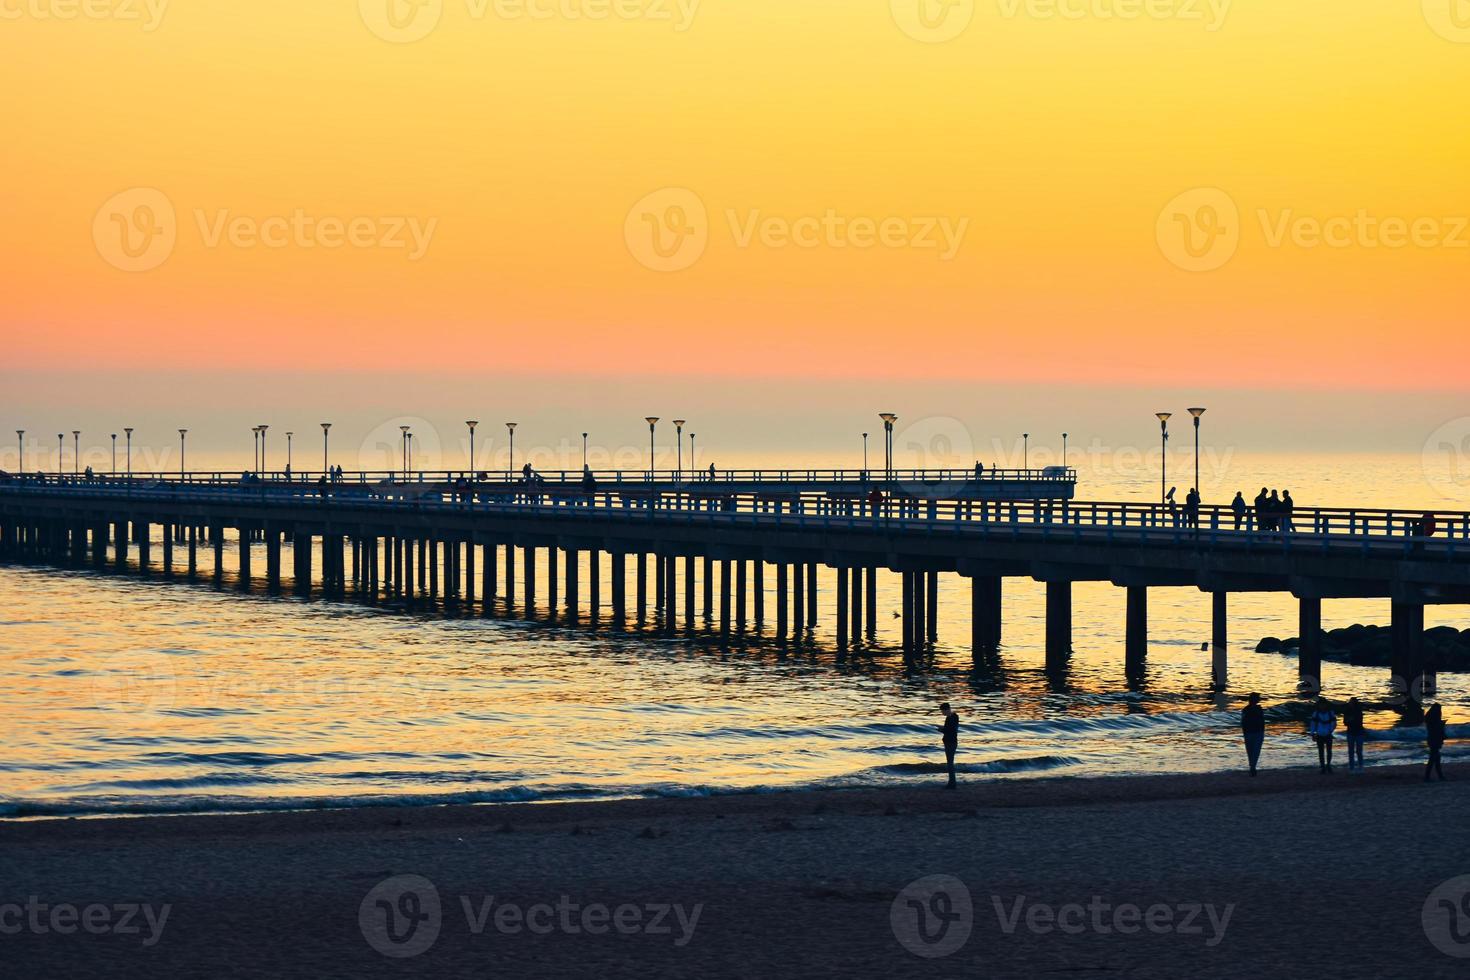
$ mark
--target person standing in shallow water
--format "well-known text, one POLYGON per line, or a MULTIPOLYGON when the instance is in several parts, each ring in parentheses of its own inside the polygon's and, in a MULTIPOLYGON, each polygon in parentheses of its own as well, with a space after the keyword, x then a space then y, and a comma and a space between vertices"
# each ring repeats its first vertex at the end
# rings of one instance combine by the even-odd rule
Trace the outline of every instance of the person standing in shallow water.
POLYGON ((1321 775, 1332 772, 1332 762, 1333 739, 1337 723, 1336 716, 1327 700, 1319 696, 1309 722, 1309 731, 1317 745, 1321 775))
POLYGON ((957 785, 955 763, 958 735, 959 717, 957 713, 953 711, 949 702, 941 703, 940 710, 944 718, 940 731, 942 735, 942 742, 945 754, 948 777, 947 789, 955 789, 957 785))
POLYGON ((1352 697, 1344 707, 1342 717, 1349 757, 1349 769, 1363 768, 1363 749, 1366 735, 1364 725, 1363 708, 1357 697, 1352 697))
POLYGON ((1255 776, 1264 739, 1265 731, 1264 710, 1260 704, 1260 694, 1252 692, 1249 696, 1248 705, 1241 711, 1241 728, 1249 765, 1249 775, 1255 776))
POLYGON ((1425 718, 1426 735, 1429 754, 1423 781, 1429 782, 1434 772, 1442 782, 1446 778, 1442 769, 1441 751, 1445 738, 1446 723, 1443 718, 1441 704, 1435 703, 1427 712, 1425 718))

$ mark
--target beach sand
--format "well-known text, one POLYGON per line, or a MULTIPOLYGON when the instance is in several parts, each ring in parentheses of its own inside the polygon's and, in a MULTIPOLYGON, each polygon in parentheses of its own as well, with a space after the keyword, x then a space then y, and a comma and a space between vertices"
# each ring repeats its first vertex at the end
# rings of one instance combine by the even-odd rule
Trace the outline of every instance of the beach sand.
MULTIPOLYGON (((1 975, 20 977, 430 976, 607 977, 1179 977, 1184 976, 1465 977, 1470 963, 1439 950, 1425 933, 1424 906, 1437 885, 1470 871, 1470 767, 1449 768, 1450 782, 1423 785, 1418 768, 1396 767, 1321 776, 1312 768, 1245 774, 991 781, 948 792, 939 787, 604 802, 35 821, 0 824, 0 903, 104 905, 113 924, 131 902, 169 911, 160 930, 138 911, 135 933, 57 934, 46 911, 0 912, 0 927, 27 918, 18 934, 0 935, 1 975), (954 884, 944 884, 948 905, 918 895, 933 944, 916 938, 917 912, 898 896, 911 882, 928 875, 952 875, 969 890, 971 916, 954 884), (403 904, 403 875, 428 878, 440 908, 422 883, 410 882, 419 904, 403 904), (384 938, 381 897, 393 911, 398 944, 384 938), (957 916, 943 933, 933 911, 957 916), (426 916, 410 934, 408 912, 426 916)), ((1459 926, 1470 932, 1470 899, 1459 926)))

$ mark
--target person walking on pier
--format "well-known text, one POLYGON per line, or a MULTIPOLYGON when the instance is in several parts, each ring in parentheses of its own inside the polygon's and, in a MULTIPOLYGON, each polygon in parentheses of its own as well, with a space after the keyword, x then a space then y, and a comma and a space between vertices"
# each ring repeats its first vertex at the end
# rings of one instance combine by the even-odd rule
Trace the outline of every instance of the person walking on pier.
POLYGON ((1336 715, 1325 697, 1318 697, 1314 710, 1309 721, 1308 729, 1317 745, 1320 769, 1320 774, 1329 774, 1332 770, 1333 737, 1337 726, 1336 715))
POLYGON ((940 704, 940 710, 944 720, 940 729, 946 760, 948 779, 946 788, 952 790, 957 788, 955 761, 958 737, 959 717, 948 702, 940 704))
POLYGON ((1249 695, 1248 703, 1241 713, 1241 728, 1249 765, 1249 774, 1253 776, 1257 775, 1257 769, 1265 734, 1264 710, 1260 703, 1260 695, 1254 692, 1249 695))
POLYGON ((1344 707, 1342 717, 1349 758, 1349 770, 1363 768, 1363 749, 1366 736, 1364 725, 1364 714, 1362 706, 1357 697, 1352 697, 1344 707))
POLYGON ((1262 487, 1260 492, 1253 500, 1254 516, 1254 528, 1261 530, 1268 530, 1269 495, 1266 487, 1262 487))
POLYGON ((1446 778, 1443 772, 1441 755, 1446 733, 1446 724, 1443 718, 1441 705, 1437 703, 1430 707, 1425 716, 1426 735, 1429 754, 1424 777, 1425 782, 1431 781, 1431 773, 1437 774, 1441 782, 1446 778))
POLYGON ((1231 509, 1234 516, 1234 529, 1238 531, 1241 529, 1246 515, 1247 505, 1244 500, 1242 491, 1237 492, 1231 504, 1231 509))
POLYGON ((1202 499, 1196 487, 1191 487, 1186 497, 1185 512, 1186 527, 1198 529, 1201 503, 1202 499))
POLYGON ((1281 530, 1284 532, 1290 532, 1294 531, 1294 527, 1292 519, 1294 508, 1294 503, 1289 490, 1283 490, 1280 504, 1281 524, 1281 530))

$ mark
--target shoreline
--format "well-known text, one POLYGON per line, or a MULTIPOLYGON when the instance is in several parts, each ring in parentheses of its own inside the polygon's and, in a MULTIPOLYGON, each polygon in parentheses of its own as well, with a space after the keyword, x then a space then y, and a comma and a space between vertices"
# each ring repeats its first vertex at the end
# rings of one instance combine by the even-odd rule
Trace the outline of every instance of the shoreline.
MULTIPOLYGON (((1373 791, 1422 781, 1423 763, 1400 763, 1350 771, 1340 765, 1323 777, 1315 764, 1261 770, 1256 778, 1241 770, 1189 773, 1079 776, 1054 775, 964 782, 954 791, 944 790, 940 774, 930 783, 903 786, 780 790, 603 799, 453 803, 388 803, 322 808, 289 808, 220 812, 88 814, 0 818, 0 846, 11 841, 103 837, 124 829, 127 837, 278 832, 284 833, 349 832, 387 826, 446 830, 495 825, 555 826, 571 823, 773 815, 793 810, 859 814, 895 810, 901 814, 1084 806, 1101 804, 1138 805, 1176 801, 1269 796, 1290 793, 1373 791)), ((1470 779, 1470 763, 1445 763, 1451 781, 1470 779)))

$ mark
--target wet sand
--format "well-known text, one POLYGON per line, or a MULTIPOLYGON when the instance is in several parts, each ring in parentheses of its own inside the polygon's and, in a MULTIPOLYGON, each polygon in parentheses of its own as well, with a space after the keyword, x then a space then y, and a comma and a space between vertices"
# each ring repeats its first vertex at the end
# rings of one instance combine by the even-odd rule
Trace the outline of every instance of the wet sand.
MULTIPOLYGON (((1423 785, 1417 766, 1318 776, 1314 768, 1245 774, 994 781, 961 786, 629 801, 36 821, 0 823, 0 944, 12 976, 530 976, 805 976, 1162 977, 1266 974, 1344 977, 1464 976, 1468 964, 1437 949, 1424 930, 1424 907, 1434 888, 1470 869, 1470 766, 1449 767, 1450 782, 1423 785), (959 879, 970 901, 947 879, 937 903, 931 892, 901 891, 932 874, 959 879)), ((1458 924, 1470 933, 1470 902, 1458 924)))

